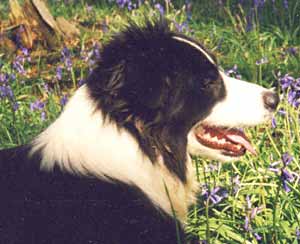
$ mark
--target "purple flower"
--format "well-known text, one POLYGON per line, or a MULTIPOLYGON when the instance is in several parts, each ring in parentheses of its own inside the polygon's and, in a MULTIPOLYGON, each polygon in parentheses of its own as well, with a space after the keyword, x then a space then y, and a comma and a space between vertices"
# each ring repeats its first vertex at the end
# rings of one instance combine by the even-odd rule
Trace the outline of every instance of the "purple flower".
POLYGON ((118 7, 124 8, 127 2, 127 0, 116 0, 116 3, 120 6, 118 7))
POLYGON ((24 60, 21 56, 17 56, 15 60, 13 62, 13 68, 19 73, 23 75, 27 74, 26 73, 26 72, 23 65, 24 64, 24 60))
POLYGON ((35 100, 37 101, 30 103, 30 110, 33 111, 38 111, 40 112, 40 116, 42 117, 40 117, 42 121, 46 120, 46 114, 45 107, 45 103, 39 100, 35 100))
POLYGON ((49 85, 46 83, 43 84, 44 89, 48 94, 50 91, 49 85))
POLYGON ((291 104, 293 104, 293 102, 295 99, 297 95, 296 91, 290 90, 288 93, 288 102, 291 104))
POLYGON ((158 10, 162 16, 163 14, 164 16, 164 10, 163 6, 159 3, 158 3, 153 6, 157 9, 158 9, 158 10))
POLYGON ((281 86, 284 91, 292 85, 292 84, 295 80, 296 79, 288 74, 287 73, 284 77, 280 78, 279 79, 281 86))
POLYGON ((93 6, 89 5, 87 5, 86 8, 87 12, 90 12, 88 13, 92 12, 93 8, 93 6))
POLYGON ((19 104, 16 102, 14 102, 13 105, 13 111, 17 111, 19 107, 19 104))
POLYGON ((69 72, 72 68, 72 60, 70 58, 66 58, 65 61, 65 66, 69 72))
POLYGON ((253 25, 255 17, 255 12, 254 8, 251 8, 247 16, 246 15, 246 20, 247 24, 245 30, 247 31, 245 32, 249 32, 253 29, 254 23, 253 25))
POLYGON ((123 8, 127 6, 127 8, 129 11, 137 7, 137 5, 130 0, 116 0, 116 2, 120 8, 123 8))
POLYGON ((281 160, 283 164, 283 167, 279 168, 275 168, 276 166, 280 164, 280 162, 275 162, 271 164, 270 165, 269 170, 276 173, 281 173, 280 177, 283 188, 286 193, 290 192, 291 190, 288 185, 288 183, 290 183, 294 181, 294 178, 292 174, 287 168, 290 163, 292 162, 293 158, 290 154, 286 152, 282 155, 281 160))
POLYGON ((56 76, 57 80, 60 80, 58 81, 62 80, 62 67, 60 66, 59 65, 56 69, 56 76))
POLYGON ((248 216, 247 215, 245 216, 244 229, 247 231, 251 230, 250 229, 250 220, 248 216))
POLYGON ((173 21, 174 24, 176 29, 177 29, 178 32, 189 31, 188 24, 186 21, 181 24, 177 23, 179 22, 173 21))
POLYGON ((46 120, 46 113, 47 112, 43 111, 41 113, 41 120, 44 121, 46 120))
POLYGON ((94 42, 93 45, 93 57, 97 58, 95 59, 100 59, 101 55, 100 54, 100 47, 98 42, 94 42))
POLYGON ((227 191, 220 188, 221 187, 216 187, 210 191, 205 184, 203 191, 202 189, 202 194, 207 200, 211 201, 214 205, 219 203, 220 202, 225 198, 229 195, 228 194, 227 191))
POLYGON ((296 234, 297 240, 300 240, 300 231, 298 226, 296 229, 296 234))
POLYGON ((269 170, 273 172, 277 173, 281 172, 279 171, 281 170, 275 167, 280 164, 280 161, 275 162, 271 163, 268 169, 269 170))
POLYGON ((30 53, 28 49, 24 47, 22 47, 21 50, 23 55, 26 60, 30 62, 31 60, 30 53))
POLYGON ((11 74, 10 75, 10 80, 14 81, 16 79, 16 75, 13 73, 11 74))
POLYGON ((67 58, 71 56, 70 50, 66 47, 64 47, 61 52, 61 54, 63 58, 67 58))
POLYGON ((256 61, 256 65, 260 65, 268 63, 268 58, 264 57, 260 58, 262 59, 256 61))
POLYGON ((241 182, 240 181, 240 177, 241 176, 237 175, 236 176, 232 178, 233 192, 233 194, 236 194, 238 191, 240 187, 241 182))
POLYGON ((276 128, 277 127, 277 123, 275 117, 272 117, 272 121, 271 122, 272 128, 276 128))
POLYGON ((60 100, 60 103, 63 108, 66 104, 68 100, 68 99, 67 95, 63 95, 60 100))
POLYGON ((0 87, 0 98, 3 99, 7 98, 11 100, 13 100, 14 96, 14 94, 10 86, 8 85, 3 85, 1 86, 0 87))
POLYGON ((247 195, 246 197, 247 209, 250 210, 252 205, 251 201, 249 196, 247 195))
POLYGON ((44 109, 45 105, 46 104, 39 100, 34 101, 36 102, 30 103, 30 110, 33 111, 39 110, 40 111, 44 109))
POLYGON ((225 70, 225 74, 228 76, 233 77, 239 79, 241 79, 241 75, 238 74, 238 66, 235 64, 231 69, 227 70, 225 70))
POLYGON ((283 154, 281 158, 283 163, 285 167, 289 165, 292 161, 293 160, 293 156, 292 156, 287 152, 283 154))
POLYGON ((9 77, 7 73, 0 73, 0 83, 3 83, 7 84, 9 79, 9 77))
POLYGON ((78 87, 82 86, 85 82, 85 80, 84 79, 80 79, 78 82, 78 87))
POLYGON ((262 240, 262 237, 258 234, 254 232, 253 233, 253 234, 257 241, 258 239, 258 241, 262 240))
POLYGON ((282 116, 286 116, 287 112, 283 109, 279 109, 277 113, 282 116))
POLYGON ((216 163, 215 165, 215 163, 211 163, 207 165, 206 170, 206 172, 211 172, 218 171, 219 170, 221 166, 220 162, 216 163))
POLYGON ((186 11, 187 19, 188 22, 191 21, 192 17, 192 4, 190 0, 186 0, 185 3, 186 7, 186 11))
POLYGON ((288 1, 289 0, 283 0, 283 4, 285 9, 288 9, 289 8, 288 1))
POLYGON ((296 56, 298 52, 298 49, 295 47, 290 47, 287 49, 287 53, 292 54, 290 55, 296 56))
POLYGON ((250 215, 250 219, 254 219, 258 213, 259 214, 261 211, 262 213, 263 208, 261 205, 260 207, 256 207, 252 209, 250 215))
POLYGON ((283 170, 282 168, 282 173, 281 177, 284 178, 282 179, 288 182, 292 182, 294 181, 294 177, 293 176, 288 170, 284 168, 283 170))
POLYGON ((66 47, 64 47, 61 52, 62 58, 62 62, 64 62, 65 66, 69 72, 72 68, 72 65, 71 54, 70 50, 66 47))

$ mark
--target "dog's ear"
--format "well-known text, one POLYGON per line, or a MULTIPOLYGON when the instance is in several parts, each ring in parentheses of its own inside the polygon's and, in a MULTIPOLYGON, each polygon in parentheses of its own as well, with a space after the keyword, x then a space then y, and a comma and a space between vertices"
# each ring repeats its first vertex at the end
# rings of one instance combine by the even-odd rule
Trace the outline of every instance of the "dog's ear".
POLYGON ((150 80, 146 79, 147 85, 141 84, 141 86, 145 86, 146 87, 141 87, 140 92, 141 93, 137 94, 137 99, 139 103, 149 109, 154 110, 152 109, 157 109, 164 106, 167 102, 169 94, 169 90, 168 88, 167 81, 165 81, 169 78, 165 78, 164 80, 159 79, 155 80, 150 80))

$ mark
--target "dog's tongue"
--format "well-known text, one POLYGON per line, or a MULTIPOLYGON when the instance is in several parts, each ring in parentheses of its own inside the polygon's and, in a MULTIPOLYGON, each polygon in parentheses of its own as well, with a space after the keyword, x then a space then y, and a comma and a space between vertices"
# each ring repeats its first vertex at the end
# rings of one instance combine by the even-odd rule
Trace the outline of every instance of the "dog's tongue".
POLYGON ((233 142, 240 144, 245 148, 251 153, 256 156, 257 156, 257 154, 255 150, 251 144, 247 139, 245 135, 242 133, 237 134, 233 134, 229 133, 230 134, 226 134, 226 138, 232 141, 233 142))

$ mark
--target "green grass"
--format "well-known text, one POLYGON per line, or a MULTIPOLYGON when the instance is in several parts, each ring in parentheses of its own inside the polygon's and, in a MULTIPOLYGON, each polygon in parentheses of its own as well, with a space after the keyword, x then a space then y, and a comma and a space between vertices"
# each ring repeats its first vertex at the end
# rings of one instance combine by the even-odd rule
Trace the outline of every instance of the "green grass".
MULTIPOLYGON (((189 24, 190 31, 185 31, 186 34, 199 40, 216 54, 222 67, 227 70, 236 64, 243 79, 269 87, 275 86, 277 90, 283 97, 280 108, 286 111, 285 117, 276 112, 277 127, 273 128, 268 124, 246 130, 258 152, 258 157, 247 155, 239 162, 220 164, 196 158, 195 163, 199 181, 204 193, 206 186, 210 192, 217 187, 221 187, 217 194, 221 195, 226 192, 226 196, 218 204, 214 204, 203 195, 199 197, 199 201, 190 211, 187 231, 190 235, 211 243, 298 243, 295 230, 300 227, 300 197, 299 176, 300 172, 299 153, 300 149, 299 110, 291 106, 287 100, 287 92, 282 92, 278 80, 278 73, 299 77, 300 64, 299 45, 300 47, 299 29, 296 21, 299 16, 294 9, 300 9, 296 1, 289 1, 293 6, 287 11, 280 10, 279 15, 272 16, 272 6, 268 3, 259 14, 255 12, 254 25, 251 31, 247 31, 247 18, 250 6, 239 7, 234 1, 229 1, 223 6, 219 6, 214 0, 203 3, 199 1, 194 4, 192 19, 189 24), (281 156, 286 152, 293 156, 293 160, 287 167, 293 174, 294 180, 289 184, 290 192, 285 192, 282 185, 281 172, 277 174, 269 170, 270 164, 279 160, 278 168, 282 168, 281 156), (267 64, 257 65, 256 61, 264 57, 268 59, 267 64), (297 47, 299 51, 295 54, 287 53, 290 47, 297 47), (245 229, 245 217, 250 218, 249 227, 245 229), (254 237, 258 233, 261 237, 260 242, 254 237), (247 204, 247 197, 251 202, 251 206, 247 204), (252 213, 258 209, 257 215, 252 213)), ((0 63, 0 73, 15 74, 17 79, 10 79, 10 85, 14 93, 14 99, 0 99, 0 148, 10 147, 27 142, 45 128, 57 117, 61 110, 60 100, 63 94, 72 95, 79 81, 88 75, 87 61, 80 59, 80 51, 84 48, 89 51, 95 41, 101 44, 107 42, 112 34, 122 29, 129 18, 139 23, 143 22, 144 17, 159 14, 149 3, 137 10, 131 11, 123 10, 112 4, 102 3, 93 7, 92 13, 87 13, 85 1, 80 1, 76 4, 68 5, 55 1, 50 5, 54 15, 73 19, 85 26, 80 40, 69 47, 72 54, 72 68, 69 72, 60 59, 60 50, 46 55, 32 55, 31 62, 25 62, 26 75, 21 75, 13 69, 12 60, 2 56, 0 63), (29 105, 38 99, 46 104, 41 110, 32 111, 29 105), (63 80, 55 78, 57 66, 63 67, 63 80), (19 105, 19 109, 15 111, 11 108, 16 101, 19 105), (42 111, 47 115, 45 121, 41 117, 42 111), (107 23, 108 31, 100 30, 107 23), (45 83, 49 85, 50 92, 44 88, 45 83)), ((178 0, 176 7, 169 6, 166 15, 169 19, 182 23, 186 20, 186 15, 178 0)), ((0 4, 0 10, 6 8, 0 4)))

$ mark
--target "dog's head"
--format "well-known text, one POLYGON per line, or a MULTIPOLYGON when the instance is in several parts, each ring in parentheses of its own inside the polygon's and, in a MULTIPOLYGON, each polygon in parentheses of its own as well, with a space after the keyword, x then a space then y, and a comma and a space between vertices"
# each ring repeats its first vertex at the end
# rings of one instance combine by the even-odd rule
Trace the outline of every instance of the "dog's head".
POLYGON ((255 152, 250 142, 240 128, 259 124, 269 120, 279 101, 278 97, 275 93, 260 86, 226 76, 219 68, 216 59, 199 43, 183 35, 171 32, 163 22, 155 25, 148 24, 143 28, 132 26, 122 33, 115 36, 111 42, 104 47, 99 65, 90 76, 87 83, 92 99, 96 102, 107 120, 115 122, 118 127, 127 129, 136 139, 143 152, 155 163, 158 155, 162 156, 168 169, 185 181, 185 164, 187 153, 204 156, 226 161, 236 159, 245 154, 246 151, 255 152))

